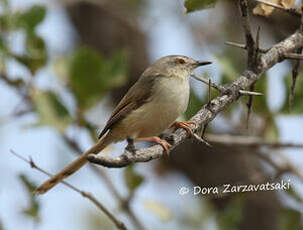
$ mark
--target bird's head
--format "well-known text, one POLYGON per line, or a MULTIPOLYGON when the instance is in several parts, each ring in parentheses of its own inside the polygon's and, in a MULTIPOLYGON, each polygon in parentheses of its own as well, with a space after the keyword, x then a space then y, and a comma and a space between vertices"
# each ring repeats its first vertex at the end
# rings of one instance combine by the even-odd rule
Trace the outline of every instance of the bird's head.
POLYGON ((184 78, 188 78, 194 69, 201 66, 211 64, 211 62, 205 61, 198 61, 192 58, 186 56, 180 55, 170 55, 161 58, 156 61, 152 66, 159 70, 159 71, 164 73, 169 76, 172 76, 184 78))

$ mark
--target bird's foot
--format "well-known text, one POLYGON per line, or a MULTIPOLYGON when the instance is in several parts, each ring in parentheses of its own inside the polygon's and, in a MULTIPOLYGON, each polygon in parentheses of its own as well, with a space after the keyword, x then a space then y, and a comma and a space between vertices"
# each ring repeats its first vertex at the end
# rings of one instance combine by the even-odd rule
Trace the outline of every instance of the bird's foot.
POLYGON ((152 136, 154 137, 150 137, 138 138, 134 139, 135 142, 147 141, 148 142, 153 142, 162 146, 164 150, 164 152, 168 157, 170 153, 170 148, 172 147, 168 142, 156 136, 152 136))
POLYGON ((190 125, 192 125, 196 126, 196 123, 192 121, 189 121, 185 122, 175 122, 170 126, 176 129, 178 128, 182 128, 186 130, 188 134, 192 137, 194 136, 194 134, 191 128, 190 129, 190 125))

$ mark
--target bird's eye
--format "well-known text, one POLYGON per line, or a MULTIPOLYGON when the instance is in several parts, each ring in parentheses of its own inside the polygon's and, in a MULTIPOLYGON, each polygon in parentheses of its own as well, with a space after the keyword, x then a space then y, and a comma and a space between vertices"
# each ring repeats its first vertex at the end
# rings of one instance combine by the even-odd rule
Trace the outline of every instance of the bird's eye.
POLYGON ((178 58, 176 61, 178 62, 176 63, 183 64, 185 63, 185 60, 181 58, 178 58))

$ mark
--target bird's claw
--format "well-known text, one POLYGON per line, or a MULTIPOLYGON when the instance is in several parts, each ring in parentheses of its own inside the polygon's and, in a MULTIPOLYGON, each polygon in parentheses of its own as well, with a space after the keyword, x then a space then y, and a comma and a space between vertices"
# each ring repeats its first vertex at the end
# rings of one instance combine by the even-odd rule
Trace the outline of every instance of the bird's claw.
POLYGON ((192 121, 189 121, 185 122, 175 122, 170 126, 176 129, 178 128, 182 128, 186 130, 188 134, 192 137, 194 136, 194 134, 191 128, 190 129, 190 125, 192 125, 196 126, 196 123, 192 121))

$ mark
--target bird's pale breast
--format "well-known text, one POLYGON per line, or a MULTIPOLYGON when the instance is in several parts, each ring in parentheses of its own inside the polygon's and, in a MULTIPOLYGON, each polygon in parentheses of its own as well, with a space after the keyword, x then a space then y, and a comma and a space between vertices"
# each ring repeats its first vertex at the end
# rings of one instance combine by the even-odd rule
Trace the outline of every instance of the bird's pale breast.
POLYGON ((154 86, 155 90, 151 99, 136 110, 131 112, 118 126, 119 131, 121 135, 120 139, 125 139, 127 136, 135 138, 138 137, 145 137, 154 136, 158 135, 166 129, 183 113, 184 113, 187 107, 189 98, 189 84, 188 79, 174 78, 161 78, 154 84, 159 84, 154 86))

